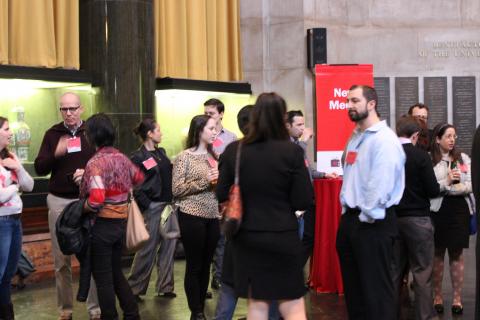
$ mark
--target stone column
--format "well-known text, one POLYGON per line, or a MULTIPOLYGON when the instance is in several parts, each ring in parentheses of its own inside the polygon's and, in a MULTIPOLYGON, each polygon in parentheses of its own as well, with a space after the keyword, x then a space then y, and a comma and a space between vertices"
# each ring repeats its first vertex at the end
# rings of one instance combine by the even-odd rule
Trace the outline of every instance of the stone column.
POLYGON ((153 0, 81 0, 80 5, 80 53, 81 67, 93 76, 93 85, 100 87, 100 93, 97 100, 98 112, 103 112, 111 116, 117 129, 117 141, 116 146, 125 153, 129 153, 138 147, 138 142, 132 133, 132 129, 139 120, 148 116, 153 117, 155 81, 154 58, 154 25, 153 0))

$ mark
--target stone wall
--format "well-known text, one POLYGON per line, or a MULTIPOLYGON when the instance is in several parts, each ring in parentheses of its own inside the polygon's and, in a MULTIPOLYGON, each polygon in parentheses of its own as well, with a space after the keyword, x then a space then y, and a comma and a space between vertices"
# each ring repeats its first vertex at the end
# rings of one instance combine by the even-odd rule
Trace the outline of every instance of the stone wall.
MULTIPOLYGON (((479 101, 480 91, 480 2, 476 0, 427 0, 423 1, 371 0, 241 0, 241 21, 244 74, 245 80, 251 83, 255 95, 265 91, 276 91, 286 98, 290 109, 303 109, 307 116, 307 125, 312 126, 314 101, 313 90, 313 77, 306 67, 306 30, 315 27, 327 27, 327 60, 329 64, 366 63, 374 64, 374 76, 389 77, 392 92, 397 76, 419 76, 419 100, 423 102, 423 77, 446 76, 448 83, 448 120, 452 121, 453 110, 451 88, 452 76, 476 76, 477 104, 476 123, 480 123, 479 101)), ((394 112, 392 108, 391 117, 394 122, 394 112)), ((390 102, 394 106, 394 94, 390 102)))

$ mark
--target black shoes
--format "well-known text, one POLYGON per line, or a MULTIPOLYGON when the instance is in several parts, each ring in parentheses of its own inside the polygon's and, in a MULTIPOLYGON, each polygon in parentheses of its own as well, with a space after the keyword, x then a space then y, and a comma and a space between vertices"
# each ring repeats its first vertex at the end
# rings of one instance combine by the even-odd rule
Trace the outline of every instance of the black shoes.
POLYGON ((9 303, 11 304, 0 305, 0 319, 3 320, 14 320, 14 317, 13 304, 9 303))
MULTIPOLYGON (((452 305, 451 310, 452 314, 455 315, 459 315, 463 314, 463 306, 459 305, 452 305)), ((436 304, 435 303, 434 308, 438 314, 443 314, 444 310, 444 305, 442 304, 436 304)))
POLYGON ((158 293, 157 297, 164 298, 172 299, 177 297, 176 293, 172 292, 164 292, 166 293, 161 294, 163 293, 158 293))
POLYGON ((191 314, 190 320, 206 320, 206 318, 203 312, 196 312, 191 314))
POLYGON ((463 306, 459 305, 452 305, 452 306, 451 310, 453 315, 459 315, 463 314, 463 306))
POLYGON ((211 288, 215 290, 219 290, 221 286, 221 284, 219 280, 215 278, 212 278, 211 284, 211 288))
POLYGON ((444 311, 444 305, 442 304, 436 304, 435 303, 434 308, 438 314, 442 314, 444 311))

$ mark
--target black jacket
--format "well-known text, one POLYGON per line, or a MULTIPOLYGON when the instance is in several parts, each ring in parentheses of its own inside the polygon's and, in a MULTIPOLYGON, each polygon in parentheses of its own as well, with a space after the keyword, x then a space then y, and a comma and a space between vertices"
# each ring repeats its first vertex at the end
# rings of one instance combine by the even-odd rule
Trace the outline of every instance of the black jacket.
POLYGON ((409 216, 428 216, 430 213, 430 199, 438 196, 440 192, 439 186, 433 169, 433 165, 430 157, 426 151, 416 147, 412 143, 402 144, 406 155, 405 172, 405 189, 401 201, 395 210, 398 217, 409 216))
MULTIPOLYGON (((471 174, 473 194, 474 194, 477 207, 480 207, 480 125, 476 130, 473 142, 472 150, 471 169, 471 174)), ((476 253, 476 290, 475 299, 476 303, 475 310, 475 320, 480 320, 480 246, 477 244, 476 253)), ((477 229, 480 223, 480 218, 478 218, 478 214, 479 210, 477 210, 477 229)), ((480 243, 480 232, 477 232, 477 243, 480 243)))
POLYGON ((147 209, 152 201, 157 202, 172 202, 172 165, 163 148, 156 148, 155 151, 150 152, 142 145, 140 148, 131 154, 131 159, 134 164, 141 168, 145 176, 144 182, 141 185, 134 189, 134 195, 138 205, 142 211, 147 209), (154 159, 157 165, 148 170, 146 168, 143 162, 151 158, 154 159))
MULTIPOLYGON (((310 209, 313 203, 313 189, 305 163, 302 148, 288 140, 284 141, 271 140, 269 141, 249 144, 242 146, 240 165, 240 184, 243 206, 243 220, 240 228, 251 231, 283 231, 298 230, 298 222, 294 211, 310 209)), ((220 204, 228 199, 229 190, 234 181, 234 168, 235 158, 238 142, 231 142, 220 157, 219 168, 220 173, 216 193, 220 204)))
POLYGON ((59 217, 56 222, 56 234, 59 246, 62 252, 66 255, 75 254, 80 264, 80 271, 79 286, 77 294, 77 300, 82 302, 86 301, 90 287, 91 271, 90 238, 90 229, 92 224, 92 220, 90 216, 83 213, 83 209, 85 200, 78 200, 72 202, 66 206, 59 217))

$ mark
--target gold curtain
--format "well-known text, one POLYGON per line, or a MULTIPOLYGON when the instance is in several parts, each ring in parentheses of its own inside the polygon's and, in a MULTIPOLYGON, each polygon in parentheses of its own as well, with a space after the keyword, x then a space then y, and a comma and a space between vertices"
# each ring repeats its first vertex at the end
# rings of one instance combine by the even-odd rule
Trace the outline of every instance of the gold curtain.
POLYGON ((0 64, 7 64, 8 62, 8 1, 10 0, 0 0, 0 64))
POLYGON ((0 63, 14 65, 47 67, 54 68, 59 67, 71 69, 79 69, 79 11, 78 0, 0 0, 0 15, 3 19, 0 23, 0 63))
POLYGON ((155 22, 155 45, 156 77, 171 77, 221 81, 234 81, 242 79, 242 69, 240 41, 240 23, 239 0, 154 0, 155 22))

